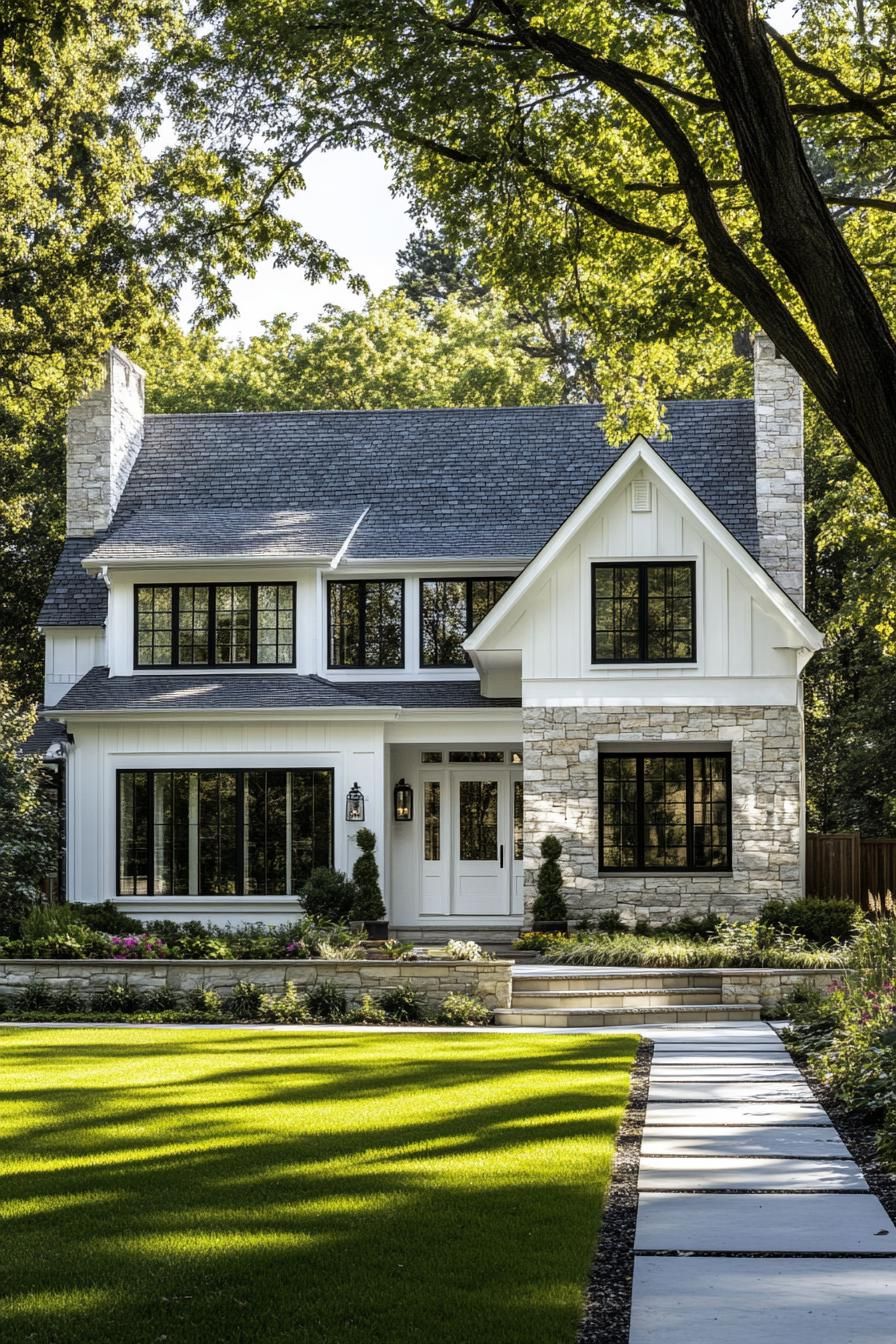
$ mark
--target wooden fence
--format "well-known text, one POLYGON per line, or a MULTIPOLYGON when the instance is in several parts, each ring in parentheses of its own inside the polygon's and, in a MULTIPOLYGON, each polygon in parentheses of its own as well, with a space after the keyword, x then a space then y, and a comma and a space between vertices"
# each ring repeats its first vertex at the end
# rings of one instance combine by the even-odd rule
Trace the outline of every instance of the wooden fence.
POLYGON ((870 896, 880 901, 890 891, 896 900, 896 838, 864 838, 856 831, 831 834, 808 833, 807 838, 806 865, 806 890, 808 895, 830 898, 848 897, 868 909, 870 896))

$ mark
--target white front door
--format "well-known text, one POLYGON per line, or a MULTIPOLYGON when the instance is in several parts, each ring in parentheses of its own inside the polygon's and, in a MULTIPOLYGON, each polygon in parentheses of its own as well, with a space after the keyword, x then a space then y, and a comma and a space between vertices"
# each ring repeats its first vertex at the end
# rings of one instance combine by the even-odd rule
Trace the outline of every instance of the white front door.
POLYGON ((508 916, 511 912, 511 876, 514 858, 512 824, 510 771, 485 765, 482 769, 470 768, 452 773, 452 851, 454 874, 451 914, 467 916, 508 916))

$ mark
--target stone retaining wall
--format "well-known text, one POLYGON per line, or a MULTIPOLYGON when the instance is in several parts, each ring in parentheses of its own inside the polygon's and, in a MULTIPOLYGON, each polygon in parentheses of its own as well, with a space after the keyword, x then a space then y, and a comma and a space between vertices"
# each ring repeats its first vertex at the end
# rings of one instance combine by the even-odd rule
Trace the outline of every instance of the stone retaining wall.
POLYGON ((722 998, 723 1003, 748 1004, 759 1002, 763 1011, 768 1014, 777 1011, 783 999, 798 988, 814 988, 825 994, 829 993, 834 983, 843 979, 844 972, 835 970, 767 969, 737 969, 726 969, 721 972, 722 998))
POLYGON ((419 962, 319 960, 204 961, 87 959, 83 960, 20 959, 0 961, 0 998, 13 998, 33 979, 44 981, 54 988, 70 988, 86 998, 111 982, 126 982, 142 993, 166 987, 180 993, 199 987, 212 988, 223 996, 232 992, 238 980, 253 981, 267 992, 282 993, 287 983, 295 983, 301 990, 319 981, 332 981, 344 990, 351 1004, 364 995, 402 984, 423 992, 431 1005, 436 1006, 450 993, 475 995, 491 1008, 509 1007, 511 999, 511 964, 508 960, 477 963, 434 959, 419 962))

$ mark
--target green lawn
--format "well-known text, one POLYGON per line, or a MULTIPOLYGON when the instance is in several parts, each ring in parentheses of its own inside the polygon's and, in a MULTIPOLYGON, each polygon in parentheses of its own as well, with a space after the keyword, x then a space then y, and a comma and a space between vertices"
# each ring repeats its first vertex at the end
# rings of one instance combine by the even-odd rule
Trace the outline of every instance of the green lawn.
POLYGON ((49 1344, 390 1344, 573 1344, 636 1042, 632 1037, 471 1034, 285 1033, 192 1030, 25 1029, 0 1029, 0 1340, 49 1344))

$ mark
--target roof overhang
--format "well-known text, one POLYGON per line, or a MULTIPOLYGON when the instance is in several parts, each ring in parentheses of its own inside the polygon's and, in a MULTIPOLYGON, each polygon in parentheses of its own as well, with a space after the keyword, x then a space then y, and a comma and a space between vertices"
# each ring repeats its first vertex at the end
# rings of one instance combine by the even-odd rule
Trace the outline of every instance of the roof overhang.
POLYGON ((824 637, 805 614, 685 482, 650 445, 644 437, 638 435, 559 527, 462 645, 478 668, 479 654, 487 651, 489 642, 505 618, 515 610, 591 515, 596 512, 639 462, 646 465, 665 488, 688 509, 720 549, 747 574, 797 636, 789 646, 815 652, 823 647, 824 637))

